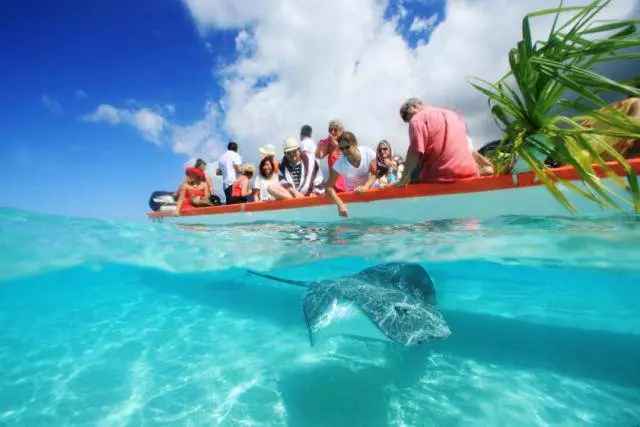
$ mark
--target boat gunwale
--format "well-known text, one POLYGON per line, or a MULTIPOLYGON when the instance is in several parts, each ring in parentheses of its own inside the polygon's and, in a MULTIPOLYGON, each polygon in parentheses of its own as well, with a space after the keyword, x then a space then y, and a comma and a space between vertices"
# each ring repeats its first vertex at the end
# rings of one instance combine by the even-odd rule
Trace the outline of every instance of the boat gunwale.
MULTIPOLYGON (((340 197, 344 203, 367 203, 382 200, 451 195, 505 190, 538 186, 543 185, 536 177, 534 172, 530 171, 517 174, 511 174, 473 178, 444 183, 427 183, 411 184, 401 188, 382 188, 370 189, 362 193, 350 192, 340 193, 340 197)), ((334 204, 327 194, 319 196, 284 200, 274 200, 195 208, 183 211, 177 216, 171 211, 155 211, 147 214, 150 219, 156 218, 213 215, 287 210, 328 205, 334 204)), ((580 176, 572 166, 564 166, 551 169, 559 179, 572 181, 579 180, 580 176)), ((619 176, 626 175, 623 167, 615 161, 605 163, 619 176)), ((626 159, 636 174, 640 174, 640 158, 626 159)), ((605 173, 601 166, 593 165, 594 171, 598 177, 606 177, 605 173)))

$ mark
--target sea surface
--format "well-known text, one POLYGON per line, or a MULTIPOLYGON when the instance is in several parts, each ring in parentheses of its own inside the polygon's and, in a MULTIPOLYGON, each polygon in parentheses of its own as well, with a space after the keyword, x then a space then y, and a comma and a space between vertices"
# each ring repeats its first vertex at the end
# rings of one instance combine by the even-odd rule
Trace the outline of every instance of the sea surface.
POLYGON ((618 215, 583 218, 547 217, 501 217, 486 221, 442 221, 413 224, 342 221, 338 224, 259 224, 223 227, 182 227, 144 222, 114 222, 46 215, 0 208, 0 426, 483 426, 640 426, 640 219, 618 215), (452 331, 451 337, 410 349, 386 342, 338 336, 310 345, 301 305, 304 289, 248 275, 249 268, 291 279, 306 280, 338 278, 387 261, 421 262, 434 281, 441 310, 452 331))

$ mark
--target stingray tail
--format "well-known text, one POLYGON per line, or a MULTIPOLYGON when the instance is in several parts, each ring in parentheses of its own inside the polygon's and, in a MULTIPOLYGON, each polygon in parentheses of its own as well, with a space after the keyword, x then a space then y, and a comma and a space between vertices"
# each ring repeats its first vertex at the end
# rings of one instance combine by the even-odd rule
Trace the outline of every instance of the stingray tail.
POLYGON ((280 278, 267 274, 252 270, 248 269, 247 268, 247 272, 251 274, 272 280, 284 283, 302 287, 308 287, 304 281, 300 281, 280 278))

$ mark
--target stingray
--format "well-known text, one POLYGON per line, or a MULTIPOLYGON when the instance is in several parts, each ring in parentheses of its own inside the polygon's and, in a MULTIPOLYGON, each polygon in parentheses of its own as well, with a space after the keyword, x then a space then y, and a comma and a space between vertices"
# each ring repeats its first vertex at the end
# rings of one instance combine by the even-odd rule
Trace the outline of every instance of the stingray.
POLYGON ((367 268, 356 274, 345 276, 335 279, 312 282, 285 279, 251 270, 247 272, 272 280, 306 288, 302 303, 311 346, 315 345, 320 338, 338 335, 355 336, 361 338, 388 341, 407 346, 414 346, 434 340, 447 338, 451 333, 450 328, 439 310, 434 285, 426 270, 420 264, 396 262, 383 264, 367 268))

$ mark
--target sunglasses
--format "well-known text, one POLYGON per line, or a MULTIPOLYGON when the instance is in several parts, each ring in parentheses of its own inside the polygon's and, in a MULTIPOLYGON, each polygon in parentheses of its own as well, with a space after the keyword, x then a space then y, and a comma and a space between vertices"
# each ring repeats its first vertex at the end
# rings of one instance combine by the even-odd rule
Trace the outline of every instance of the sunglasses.
POLYGON ((338 147, 340 151, 344 151, 348 150, 350 146, 349 144, 345 144, 345 145, 340 144, 339 146, 338 144, 338 147))
POLYGON ((381 147, 380 146, 379 151, 389 151, 388 147, 381 147))

